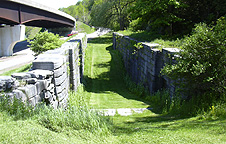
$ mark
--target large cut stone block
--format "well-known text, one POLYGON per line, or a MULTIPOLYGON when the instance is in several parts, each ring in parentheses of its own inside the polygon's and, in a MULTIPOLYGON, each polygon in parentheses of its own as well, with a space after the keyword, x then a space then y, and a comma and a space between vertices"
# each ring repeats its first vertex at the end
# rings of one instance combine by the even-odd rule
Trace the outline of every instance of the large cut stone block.
POLYGON ((31 98, 37 95, 37 90, 35 85, 27 85, 24 87, 20 87, 17 89, 21 91, 29 98, 31 98))
POLYGON ((43 54, 39 55, 37 59, 33 61, 33 65, 32 69, 35 70, 35 69, 50 70, 54 70, 60 67, 65 63, 66 63, 66 57, 61 55, 55 54, 51 55, 53 54, 43 54))
POLYGON ((12 90, 10 89, 15 88, 19 86, 18 80, 17 82, 16 79, 11 77, 12 76, 0 76, 0 93, 1 91, 12 90))
POLYGON ((31 75, 32 78, 43 79, 49 78, 53 76, 53 72, 48 70, 47 70, 35 69, 37 70, 33 70, 29 72, 26 72, 31 75))
POLYGON ((58 86, 64 82, 67 78, 67 74, 66 71, 63 75, 57 78, 55 78, 55 82, 56 86, 58 86))
POLYGON ((54 71, 54 77, 58 77, 62 75, 66 72, 67 72, 67 67, 65 63, 64 65, 59 68, 55 70, 54 71))
POLYGON ((36 99, 37 98, 33 97, 28 100, 29 104, 31 104, 34 108, 36 105, 36 99))
POLYGON ((29 73, 23 72, 25 73, 15 73, 11 75, 13 77, 20 80, 25 79, 31 78, 31 75, 29 73))
POLYGON ((27 101, 27 97, 25 93, 24 93, 20 90, 14 90, 12 91, 13 97, 11 98, 16 97, 14 98, 19 99, 23 102, 26 102, 27 101))
POLYGON ((44 90, 48 89, 48 86, 51 84, 46 80, 38 80, 36 84, 35 84, 37 92, 37 94, 39 94, 44 90))

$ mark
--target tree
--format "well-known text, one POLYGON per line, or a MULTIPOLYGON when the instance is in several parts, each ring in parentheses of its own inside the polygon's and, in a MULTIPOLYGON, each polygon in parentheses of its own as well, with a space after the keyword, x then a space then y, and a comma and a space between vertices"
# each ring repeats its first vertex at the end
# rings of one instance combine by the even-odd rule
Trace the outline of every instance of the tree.
POLYGON ((176 0, 136 0, 136 2, 134 6, 130 9, 130 12, 132 12, 131 16, 132 20, 139 20, 137 24, 140 24, 141 27, 139 28, 138 26, 138 29, 145 29, 148 27, 154 29, 158 29, 159 32, 163 34, 167 34, 171 35, 173 32, 173 23, 183 20, 179 17, 178 10, 179 9, 184 6, 180 1, 176 0))
POLYGON ((92 24, 97 26, 108 27, 117 30, 123 30, 127 28, 129 24, 128 9, 130 6, 135 0, 113 0, 109 1, 105 0, 97 0, 94 5, 91 11, 91 14, 92 24))

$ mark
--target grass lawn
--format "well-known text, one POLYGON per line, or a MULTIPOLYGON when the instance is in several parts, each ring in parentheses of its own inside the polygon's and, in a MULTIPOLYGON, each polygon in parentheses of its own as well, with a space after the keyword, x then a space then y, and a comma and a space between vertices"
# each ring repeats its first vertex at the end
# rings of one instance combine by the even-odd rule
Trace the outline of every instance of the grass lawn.
POLYGON ((98 38, 90 41, 86 53, 86 64, 85 70, 86 84, 86 90, 90 96, 90 103, 93 107, 98 108, 104 109, 109 108, 146 108, 148 105, 141 101, 134 95, 127 90, 125 85, 123 81, 123 77, 122 64, 121 60, 117 51, 112 50, 112 43, 111 45, 112 38, 111 36, 107 36, 103 38, 98 38))

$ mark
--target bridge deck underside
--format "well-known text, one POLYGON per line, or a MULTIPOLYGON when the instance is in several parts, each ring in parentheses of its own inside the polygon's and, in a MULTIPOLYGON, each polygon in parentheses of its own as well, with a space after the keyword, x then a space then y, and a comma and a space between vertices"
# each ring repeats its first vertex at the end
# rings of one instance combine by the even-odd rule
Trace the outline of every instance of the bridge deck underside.
POLYGON ((29 26, 43 27, 47 28, 64 27, 74 27, 74 21, 60 15, 56 14, 43 10, 37 8, 24 5, 16 3, 9 1, 1 1, 0 4, 0 24, 15 25, 19 24, 23 24, 29 26))

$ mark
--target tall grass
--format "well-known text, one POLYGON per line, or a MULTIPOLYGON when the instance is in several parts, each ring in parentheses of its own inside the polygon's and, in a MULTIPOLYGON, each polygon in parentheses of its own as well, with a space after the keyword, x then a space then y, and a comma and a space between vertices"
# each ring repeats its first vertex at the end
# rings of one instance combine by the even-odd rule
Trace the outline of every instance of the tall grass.
POLYGON ((24 103, 17 99, 13 99, 12 101, 7 97, 1 98, 0 107, 0 111, 8 113, 8 115, 12 116, 16 120, 29 118, 35 121, 41 125, 52 131, 57 132, 63 132, 67 130, 86 130, 92 132, 93 134, 97 134, 101 136, 108 135, 111 133, 112 122, 110 118, 102 115, 97 111, 92 110, 88 104, 85 100, 86 98, 81 93, 69 92, 69 103, 67 109, 54 109, 51 107, 44 104, 41 104, 34 108, 24 103))
POLYGON ((99 135, 106 135, 110 134, 110 131, 112 123, 110 118, 105 116, 103 116, 97 111, 91 110, 90 106, 88 104, 85 100, 84 95, 81 95, 81 93, 70 92, 70 96, 69 103, 67 110, 61 109, 55 110, 46 106, 42 107, 41 108, 36 116, 37 116, 38 122, 47 128, 51 130, 59 132, 70 129, 79 130, 87 130, 99 135))

